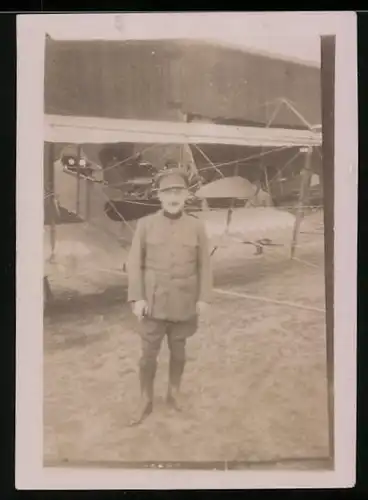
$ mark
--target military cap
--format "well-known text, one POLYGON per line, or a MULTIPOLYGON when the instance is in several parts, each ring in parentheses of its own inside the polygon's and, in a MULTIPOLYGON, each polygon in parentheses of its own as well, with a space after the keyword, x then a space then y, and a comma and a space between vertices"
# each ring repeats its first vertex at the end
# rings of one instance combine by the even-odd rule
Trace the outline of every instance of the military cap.
POLYGON ((180 188, 184 189, 188 188, 188 179, 186 173, 180 168, 167 168, 158 173, 156 180, 157 189, 161 191, 169 189, 180 188))

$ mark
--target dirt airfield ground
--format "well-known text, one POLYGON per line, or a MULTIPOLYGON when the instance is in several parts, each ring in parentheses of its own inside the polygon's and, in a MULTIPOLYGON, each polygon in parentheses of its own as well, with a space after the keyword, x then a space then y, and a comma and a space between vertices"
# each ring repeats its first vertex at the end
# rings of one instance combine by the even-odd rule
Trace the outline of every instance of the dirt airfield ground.
MULTIPOLYGON (((100 279, 104 286, 95 294, 82 293, 56 301, 45 314, 44 331, 44 458, 46 464, 55 465, 66 463, 75 464, 150 461, 196 462, 228 461, 261 462, 294 460, 297 468, 318 467, 318 460, 328 456, 328 431, 325 314, 320 312, 214 293, 213 305, 205 317, 201 319, 200 329, 188 344, 188 360, 182 391, 187 406, 182 414, 173 413, 163 404, 167 381, 168 349, 164 344, 160 357, 156 385, 155 412, 141 426, 133 428, 127 426, 138 401, 138 380, 139 338, 135 331, 135 322, 125 301, 126 288, 124 278, 111 275, 100 279), (308 465, 298 459, 310 459, 312 464, 308 465)), ((297 254, 298 260, 290 261, 287 249, 269 248, 263 256, 255 256, 252 248, 240 246, 230 250, 221 250, 214 255, 215 286, 224 290, 260 296, 281 301, 289 301, 318 309, 325 309, 323 236, 319 234, 301 234, 297 254)), ((321 223, 319 214, 308 217, 308 229, 321 223)))

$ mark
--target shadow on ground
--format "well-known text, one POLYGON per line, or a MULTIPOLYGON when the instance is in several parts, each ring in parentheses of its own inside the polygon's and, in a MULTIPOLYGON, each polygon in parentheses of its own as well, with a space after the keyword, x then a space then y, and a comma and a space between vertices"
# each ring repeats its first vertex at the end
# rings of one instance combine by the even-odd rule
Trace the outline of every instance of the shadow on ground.
POLYGON ((125 285, 112 285, 101 292, 83 294, 71 291, 55 296, 45 306, 44 311, 44 315, 46 318, 50 317, 54 318, 65 314, 69 316, 74 314, 80 316, 86 313, 92 312, 96 314, 101 314, 113 306, 126 303, 127 297, 127 291, 125 285))

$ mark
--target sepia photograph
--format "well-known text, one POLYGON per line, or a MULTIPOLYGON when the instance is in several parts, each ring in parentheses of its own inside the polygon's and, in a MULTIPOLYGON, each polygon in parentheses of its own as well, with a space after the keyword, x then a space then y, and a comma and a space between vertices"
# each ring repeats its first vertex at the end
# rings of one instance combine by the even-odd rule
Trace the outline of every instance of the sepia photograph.
MULTIPOLYGON (((346 139, 351 142, 339 175, 336 160, 341 143, 336 133, 338 81, 336 77, 339 45, 337 34, 288 27, 287 12, 267 28, 258 17, 242 13, 247 31, 234 13, 212 14, 118 14, 20 16, 18 33, 24 44, 38 43, 33 52, 34 79, 31 87, 32 61, 19 51, 18 70, 31 79, 18 83, 30 87, 18 96, 19 116, 28 113, 28 131, 20 134, 18 173, 25 170, 22 192, 29 194, 19 222, 35 245, 26 262, 39 273, 28 294, 38 294, 33 311, 39 333, 26 332, 36 353, 33 372, 40 387, 33 395, 28 392, 22 407, 36 405, 40 469, 75 474, 79 470, 96 475, 98 471, 132 474, 202 473, 332 473, 336 471, 337 427, 337 382, 347 384, 338 374, 337 355, 345 344, 346 369, 354 373, 354 309, 356 150, 353 113, 346 139), (344 327, 336 317, 338 235, 342 228, 337 218, 346 203, 351 211, 345 225, 350 231, 350 275, 343 299, 351 320, 344 327), (336 323, 345 329, 337 339, 336 323)), ((353 376, 349 397, 343 394, 349 418, 351 442, 350 461, 355 453, 353 376)), ((342 251, 338 270, 346 269, 348 254, 342 251)), ((31 351, 24 348, 19 366, 31 358, 31 351)), ((31 306, 23 292, 23 306, 31 306)), ((302 14, 292 14, 302 23, 302 14)))

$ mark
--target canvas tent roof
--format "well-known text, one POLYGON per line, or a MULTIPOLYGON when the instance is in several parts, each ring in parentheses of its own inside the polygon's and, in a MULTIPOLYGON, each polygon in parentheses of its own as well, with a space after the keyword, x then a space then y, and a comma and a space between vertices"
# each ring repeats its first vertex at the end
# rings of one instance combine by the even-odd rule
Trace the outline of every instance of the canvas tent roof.
POLYGON ((322 133, 305 130, 295 130, 276 128, 246 127, 216 125, 209 123, 189 123, 158 121, 132 120, 66 116, 54 115, 45 115, 45 142, 84 144, 93 143, 99 144, 127 142, 131 143, 164 144, 221 144, 260 147, 296 147, 319 146, 322 142, 322 133))
POLYGON ((234 47, 225 47, 213 42, 173 40, 54 40, 47 38, 45 49, 45 82, 44 109, 47 114, 113 118, 117 119, 172 120, 179 108, 184 114, 206 117, 219 123, 223 120, 236 120, 251 126, 265 126, 272 117, 274 126, 286 128, 304 128, 298 117, 285 107, 280 108, 275 118, 274 112, 281 97, 293 103, 309 123, 319 123, 321 119, 320 95, 321 89, 320 68, 269 57, 234 47))

